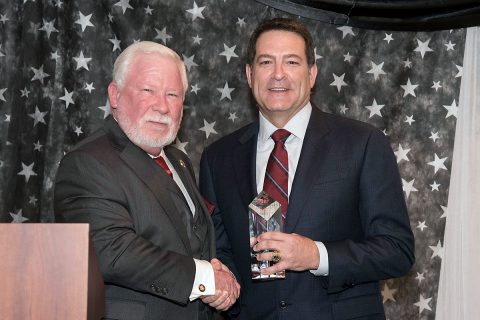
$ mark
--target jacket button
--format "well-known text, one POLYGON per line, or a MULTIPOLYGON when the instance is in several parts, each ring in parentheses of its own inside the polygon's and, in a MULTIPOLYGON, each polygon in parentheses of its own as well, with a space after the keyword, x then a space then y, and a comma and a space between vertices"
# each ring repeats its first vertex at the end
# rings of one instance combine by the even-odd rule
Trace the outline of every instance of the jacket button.
POLYGON ((193 228, 194 231, 197 231, 198 230, 198 226, 196 225, 194 225, 193 228))
POLYGON ((160 293, 163 295, 167 295, 168 293, 168 288, 160 288, 160 293))
POLYGON ((283 300, 279 302, 279 304, 282 309, 286 308, 287 306, 287 302, 283 300))
POLYGON ((160 289, 159 291, 159 287, 153 284, 151 286, 152 291, 156 293, 159 293, 160 289))

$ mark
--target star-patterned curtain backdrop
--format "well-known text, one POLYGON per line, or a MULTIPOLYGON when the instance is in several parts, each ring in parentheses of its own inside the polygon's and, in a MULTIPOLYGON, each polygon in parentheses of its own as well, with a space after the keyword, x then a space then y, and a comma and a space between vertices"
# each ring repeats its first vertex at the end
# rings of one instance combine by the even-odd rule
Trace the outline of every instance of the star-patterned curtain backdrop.
MULTIPOLYGON (((110 112, 106 93, 113 62, 123 48, 136 41, 150 40, 165 44, 178 52, 187 66, 190 84, 185 103, 184 120, 175 145, 188 154, 196 166, 204 146, 254 119, 257 112, 251 97, 244 73, 246 46, 249 34, 262 18, 289 15, 251 0, 106 0, 100 1, 24 0, 20 1, 0 0, 0 131, 0 223, 53 222, 52 202, 54 178, 59 161, 65 152, 100 126, 110 112)), ((384 303, 389 319, 433 319, 439 275, 459 90, 461 79, 465 29, 430 32, 396 32, 363 30, 346 26, 334 26, 302 18, 313 34, 319 74, 312 98, 313 102, 323 110, 371 123, 389 136, 400 169, 412 227, 415 233, 417 262, 407 277, 381 283, 384 303)))

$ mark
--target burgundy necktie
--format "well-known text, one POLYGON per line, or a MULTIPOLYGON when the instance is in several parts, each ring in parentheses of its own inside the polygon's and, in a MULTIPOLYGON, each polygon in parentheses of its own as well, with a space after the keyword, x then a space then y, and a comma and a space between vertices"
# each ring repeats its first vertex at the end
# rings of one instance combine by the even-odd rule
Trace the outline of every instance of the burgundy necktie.
POLYGON ((288 155, 284 144, 290 134, 290 132, 284 129, 277 129, 271 136, 275 143, 275 145, 268 160, 264 182, 263 190, 275 200, 281 204, 283 220, 285 218, 288 207, 288 155))
POLYGON ((172 178, 173 178, 173 176, 172 172, 169 168, 164 158, 161 155, 156 158, 154 158, 155 162, 161 167, 162 167, 167 174, 172 178))

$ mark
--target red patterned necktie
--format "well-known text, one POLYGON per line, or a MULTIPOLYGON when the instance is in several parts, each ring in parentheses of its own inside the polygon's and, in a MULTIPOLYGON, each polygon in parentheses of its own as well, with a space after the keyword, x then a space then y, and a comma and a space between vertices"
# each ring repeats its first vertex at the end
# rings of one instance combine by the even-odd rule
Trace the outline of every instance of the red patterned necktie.
POLYGON ((283 220, 285 218, 288 207, 288 155, 284 144, 290 134, 290 132, 284 129, 277 129, 271 136, 275 143, 275 145, 270 155, 267 165, 263 189, 268 195, 281 204, 283 220))
POLYGON ((173 178, 173 176, 172 172, 169 168, 164 158, 161 155, 156 158, 154 158, 155 162, 161 167, 162 167, 167 174, 172 178, 173 178))

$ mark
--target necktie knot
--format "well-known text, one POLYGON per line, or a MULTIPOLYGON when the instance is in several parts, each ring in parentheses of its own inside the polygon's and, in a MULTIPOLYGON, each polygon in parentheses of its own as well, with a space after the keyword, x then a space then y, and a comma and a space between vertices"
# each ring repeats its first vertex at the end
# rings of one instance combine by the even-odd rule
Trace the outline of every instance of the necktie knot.
POLYGON ((283 144, 290 135, 291 134, 288 130, 282 129, 277 129, 271 136, 275 143, 281 142, 283 144))
POLYGON ((167 174, 172 178, 173 178, 173 176, 172 172, 168 166, 164 158, 161 155, 156 158, 154 158, 155 162, 161 167, 162 167, 167 174))

